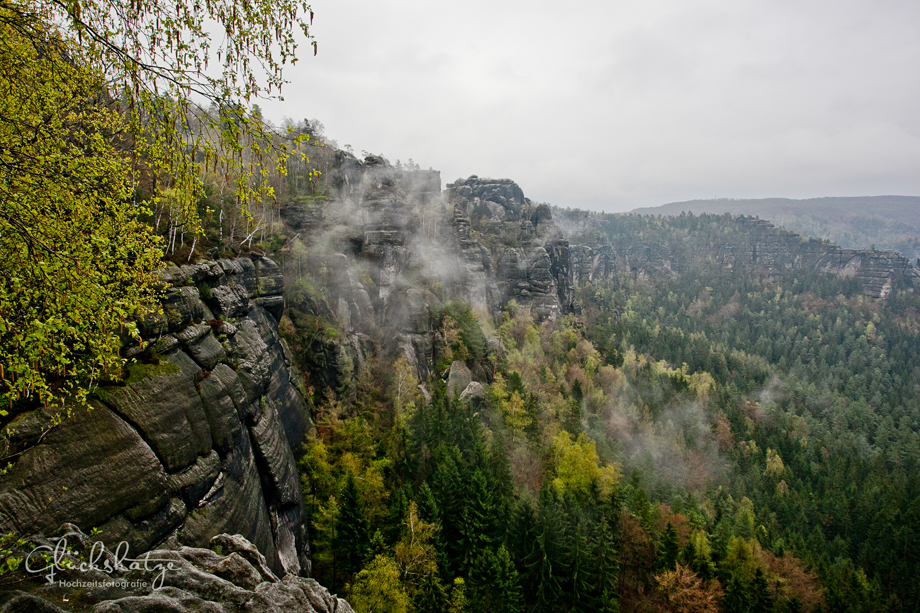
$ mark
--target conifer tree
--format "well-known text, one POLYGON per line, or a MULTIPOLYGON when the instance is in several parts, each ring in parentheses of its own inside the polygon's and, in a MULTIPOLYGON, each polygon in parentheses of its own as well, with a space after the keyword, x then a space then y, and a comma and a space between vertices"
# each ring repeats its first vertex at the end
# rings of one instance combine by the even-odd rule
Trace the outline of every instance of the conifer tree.
POLYGON ((754 575, 751 585, 750 594, 751 603, 750 608, 751 613, 773 613, 774 609, 774 600, 769 590, 768 582, 762 568, 757 568, 754 575))
POLYGON ((656 566, 659 571, 669 570, 673 569, 677 561, 680 549, 677 532, 670 520, 661 536, 658 545, 658 556, 656 562, 656 566))
POLYGON ((737 574, 733 574, 726 585, 723 606, 725 613, 749 613, 751 603, 745 585, 737 574))
POLYGON ((714 578, 716 571, 715 565, 712 560, 711 553, 711 546, 707 535, 703 530, 697 529, 691 533, 686 546, 681 553, 682 560, 700 577, 706 580, 714 578))
POLYGON ((474 610, 484 613, 520 613, 523 603, 517 570, 507 549, 502 545, 497 551, 483 550, 474 563, 470 575, 470 600, 474 610))
POLYGON ((417 595, 414 601, 414 611, 417 613, 442 613, 446 610, 448 603, 448 599, 446 591, 438 579, 438 575, 433 573, 423 578, 417 595))
POLYGON ((535 585, 525 582, 529 577, 527 570, 527 564, 536 536, 536 516, 532 505, 527 499, 523 499, 518 502, 511 519, 508 532, 508 549, 514 561, 519 574, 522 578, 522 585, 526 594, 533 593, 535 585))
POLYGON ((541 490, 537 511, 536 536, 526 562, 527 578, 525 582, 533 587, 532 597, 533 603, 533 610, 539 613, 552 612, 564 594, 563 584, 568 570, 562 525, 563 518, 549 489, 545 487, 541 490))
POLYGON ((463 529, 466 486, 460 472, 461 457, 459 450, 454 445, 443 454, 434 476, 434 488, 437 506, 440 511, 441 534, 449 566, 446 577, 451 578, 457 573, 463 560, 464 548, 464 533, 463 529))
POLYGON ((346 576, 350 577, 359 571, 368 552, 369 544, 368 525, 360 495, 355 482, 354 474, 349 472, 341 493, 340 513, 337 527, 336 542, 336 548, 339 553, 337 557, 346 576))
POLYGON ((419 514, 422 520, 431 523, 440 523, 441 517, 434 495, 426 480, 421 485, 417 499, 419 514))
POLYGON ((412 496, 411 488, 406 484, 391 494, 387 510, 386 525, 386 537, 389 543, 397 541, 402 530, 403 521, 406 516, 412 496))
POLYGON ((608 513, 603 513, 596 529, 593 541, 593 547, 592 566, 594 573, 592 580, 594 608, 599 613, 614 613, 619 611, 619 600, 617 592, 617 585, 619 568, 618 559, 618 536, 612 523, 608 513))
POLYGON ((571 398, 568 402, 562 426, 565 430, 574 435, 577 435, 582 432, 581 409, 581 402, 571 398))
POLYGON ((470 483, 463 515, 463 552, 462 567, 466 570, 470 569, 474 561, 481 552, 492 547, 497 541, 497 524, 492 492, 482 472, 478 467, 474 472, 470 483))
POLYGON ((569 514, 571 521, 571 527, 566 537, 567 561, 568 571, 565 584, 565 593, 574 609, 580 611, 591 611, 593 602, 591 596, 592 565, 590 544, 588 539, 586 521, 577 508, 569 514))
POLYGON ((491 471, 491 480, 493 485, 495 513, 497 518, 505 518, 505 521, 500 521, 498 540, 503 540, 508 517, 510 517, 511 507, 514 494, 514 483, 510 468, 508 456, 505 446, 505 438, 499 433, 494 433, 489 453, 489 459, 491 471))

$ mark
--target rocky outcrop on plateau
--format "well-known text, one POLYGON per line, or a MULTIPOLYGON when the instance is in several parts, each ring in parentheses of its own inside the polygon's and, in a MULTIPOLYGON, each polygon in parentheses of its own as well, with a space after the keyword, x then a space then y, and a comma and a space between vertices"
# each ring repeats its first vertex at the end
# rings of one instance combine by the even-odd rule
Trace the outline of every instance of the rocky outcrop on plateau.
POLYGON ((256 257, 206 262, 166 270, 161 274, 166 288, 161 310, 138 317, 145 345, 127 342, 123 354, 139 361, 128 368, 124 383, 101 386, 93 397, 91 410, 74 406, 70 415, 39 411, 19 415, 9 424, 2 442, 15 461, 0 479, 0 530, 20 535, 49 534, 68 522, 87 532, 94 529, 105 544, 128 543, 131 552, 144 552, 165 543, 203 548, 219 533, 241 534, 264 554, 267 566, 279 576, 310 574, 310 552, 300 485, 294 455, 312 426, 305 401, 292 378, 290 359, 277 330, 283 304, 281 269, 269 258, 256 257))
POLYGON ((549 206, 536 205, 524 196, 520 186, 508 179, 482 179, 475 175, 448 185, 448 200, 453 206, 455 231, 464 271, 462 283, 474 307, 496 314, 512 300, 525 307, 529 307, 538 319, 554 319, 574 309, 574 289, 569 245, 553 222, 549 206))
POLYGON ((862 282, 864 294, 876 298, 885 298, 897 286, 913 288, 915 279, 920 275, 907 258, 895 251, 845 249, 829 242, 813 239, 806 239, 797 233, 776 227, 767 221, 748 217, 740 217, 735 220, 735 227, 749 236, 749 243, 740 254, 743 263, 752 263, 773 270, 805 267, 846 278, 857 278, 862 282))
MULTIPOLYGON (((671 277, 689 274, 703 266, 715 266, 727 273, 736 270, 758 270, 771 276, 786 270, 801 269, 813 270, 842 277, 859 279, 865 295, 875 298, 885 298, 895 288, 913 289, 919 273, 902 254, 891 251, 845 249, 826 241, 806 238, 794 232, 779 228, 766 221, 749 217, 736 217, 731 222, 731 231, 722 242, 711 244, 678 241, 668 245, 635 243, 622 239, 615 245, 601 243, 571 246, 573 277, 579 285, 626 275, 633 279, 671 277)), ((578 211, 564 213, 563 225, 572 236, 585 236, 600 223, 590 214, 578 211)))

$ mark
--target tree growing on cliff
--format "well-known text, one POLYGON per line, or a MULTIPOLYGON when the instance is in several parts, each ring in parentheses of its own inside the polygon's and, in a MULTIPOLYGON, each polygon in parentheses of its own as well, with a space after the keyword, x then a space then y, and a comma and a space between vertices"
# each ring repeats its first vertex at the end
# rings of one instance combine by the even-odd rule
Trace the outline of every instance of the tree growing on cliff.
POLYGON ((130 318, 155 295, 155 270, 162 245, 144 223, 146 216, 167 217, 173 241, 179 232, 197 232, 201 168, 219 169, 234 186, 240 206, 273 196, 265 180, 272 164, 282 172, 291 152, 301 141, 279 147, 263 125, 244 108, 263 93, 276 95, 283 82, 283 68, 296 60, 297 31, 309 37, 306 19, 310 6, 297 0, 257 0, 253 2, 173 0, 149 3, 121 0, 0 0, 0 283, 0 401, 7 408, 85 402, 88 391, 103 378, 119 374, 121 336, 138 334, 130 318), (217 47, 205 27, 212 20, 223 29, 223 43, 217 47), (198 104, 213 102, 218 112, 208 114, 198 104))

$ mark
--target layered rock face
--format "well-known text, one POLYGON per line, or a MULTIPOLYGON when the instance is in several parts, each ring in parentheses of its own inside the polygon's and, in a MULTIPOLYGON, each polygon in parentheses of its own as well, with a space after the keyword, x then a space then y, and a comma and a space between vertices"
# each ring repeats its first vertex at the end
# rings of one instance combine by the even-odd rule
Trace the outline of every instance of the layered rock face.
MULTIPOLYGON (((0 592, 0 611, 7 613, 62 613, 66 611, 90 611, 94 613, 183 613, 197 611, 224 613, 247 611, 263 613, 301 612, 306 613, 354 613, 347 602, 332 595, 314 580, 287 574, 282 580, 269 568, 268 562, 253 544, 238 535, 219 534, 211 539, 209 549, 184 546, 150 551, 140 558, 140 566, 132 569, 130 560, 120 559, 116 552, 101 548, 73 525, 65 524, 59 536, 34 543, 48 551, 61 550, 57 566, 43 567, 43 563, 31 559, 33 572, 30 580, 16 582, 11 589, 0 592), (46 580, 53 571, 52 581, 46 580)), ((25 558, 31 552, 24 550, 16 552, 25 558)))
POLYGON ((334 341, 336 348, 326 348, 327 353, 334 353, 336 365, 330 363, 328 381, 340 386, 345 382, 340 379, 361 366, 366 355, 378 349, 405 357, 420 380, 431 373, 433 352, 429 322, 430 308, 441 301, 426 288, 437 276, 436 269, 447 279, 453 277, 457 264, 442 244, 439 221, 441 184, 439 171, 412 170, 393 167, 380 157, 370 155, 361 161, 340 150, 331 180, 335 193, 319 205, 308 207, 293 202, 281 210, 289 235, 299 234, 306 247, 303 256, 286 256, 285 274, 293 283, 307 276, 322 289, 325 299, 291 303, 292 319, 298 324, 297 315, 317 315, 335 323, 344 331, 347 338, 334 341))
POLYGON ((12 453, 21 452, 10 470, 0 478, 0 530, 23 535, 52 533, 65 522, 100 531, 99 538, 110 545, 126 540, 132 553, 146 551, 162 543, 202 547, 220 533, 240 534, 256 545, 278 576, 309 574, 310 560, 300 485, 292 449, 298 449, 311 425, 306 403, 292 380, 289 359, 276 327, 283 306, 281 270, 269 258, 242 258, 167 269, 161 276, 168 286, 161 312, 146 316, 138 323, 149 348, 130 346, 124 352, 140 361, 131 368, 124 385, 100 387, 91 411, 75 407, 71 418, 39 412, 20 415, 10 424, 6 442, 12 453))
POLYGON ((449 200, 454 206, 454 225, 460 254, 465 270, 463 284, 473 306, 494 314, 512 300, 525 307, 529 307, 538 319, 553 319, 572 310, 574 306, 573 270, 569 245, 553 222, 551 212, 545 204, 537 206, 524 196, 520 186, 508 179, 481 179, 475 175, 448 185, 449 200), (473 237, 472 219, 486 232, 500 239, 488 249, 473 237))
POLYGON ((864 294, 876 298, 885 298, 898 284, 913 288, 915 279, 920 276, 907 258, 894 251, 884 251, 845 249, 833 244, 813 239, 805 239, 797 233, 775 227, 767 221, 742 216, 735 221, 737 229, 750 235, 750 246, 741 254, 744 261, 762 265, 772 270, 806 267, 842 277, 855 277, 862 281, 864 294))

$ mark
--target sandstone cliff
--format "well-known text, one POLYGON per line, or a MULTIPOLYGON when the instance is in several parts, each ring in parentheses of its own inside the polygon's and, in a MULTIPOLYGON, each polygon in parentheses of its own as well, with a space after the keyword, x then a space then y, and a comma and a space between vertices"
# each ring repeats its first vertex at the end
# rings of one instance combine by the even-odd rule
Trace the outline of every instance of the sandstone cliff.
POLYGON ((41 411, 20 415, 10 423, 4 442, 15 456, 11 469, 0 477, 0 530, 20 535, 51 534, 66 522, 86 531, 101 530, 98 538, 111 546, 125 540, 136 554, 160 545, 204 547, 219 533, 241 534, 264 554, 269 568, 279 576, 309 574, 310 558, 300 485, 294 457, 311 425, 306 405, 292 378, 285 347, 279 338, 277 324, 283 304, 281 270, 270 258, 241 258, 167 269, 162 277, 168 288, 161 312, 145 317, 139 325, 149 348, 127 345, 125 355, 138 358, 123 386, 100 387, 90 411, 75 409, 69 419, 41 411))

